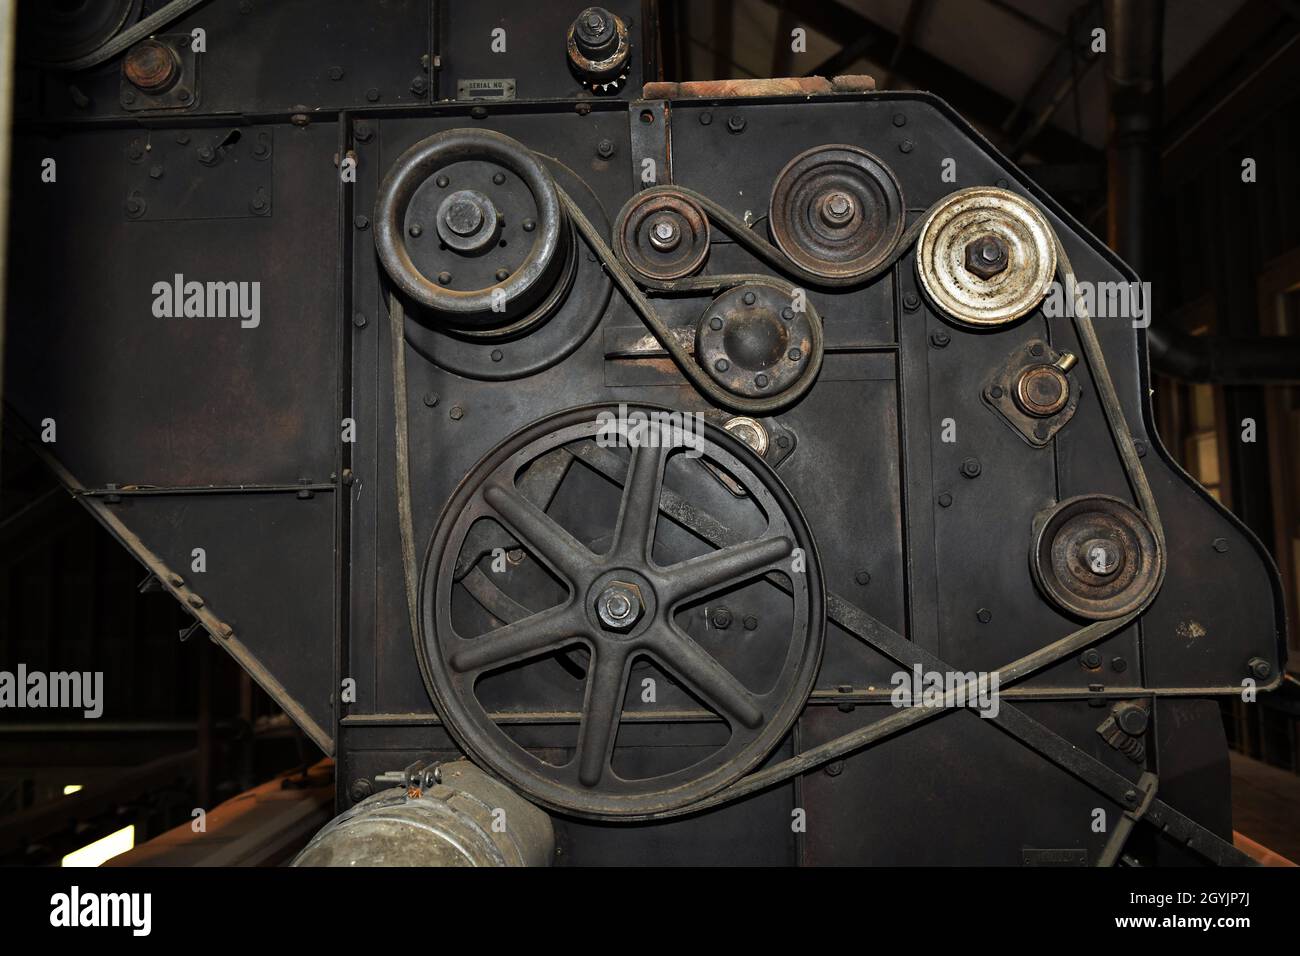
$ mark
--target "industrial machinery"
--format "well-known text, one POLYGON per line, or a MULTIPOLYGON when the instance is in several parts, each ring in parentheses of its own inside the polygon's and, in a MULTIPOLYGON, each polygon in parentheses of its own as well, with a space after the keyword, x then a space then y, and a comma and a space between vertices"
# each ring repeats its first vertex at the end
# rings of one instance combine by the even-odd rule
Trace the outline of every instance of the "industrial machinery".
POLYGON ((22 28, 5 389, 11 427, 25 427, 69 487, 338 765, 338 820, 300 862, 1069 865, 1233 862, 1225 741, 1216 696, 1266 691, 1282 675, 1284 622, 1275 572, 1258 541, 1170 460, 1151 424, 1144 328, 1151 316, 1135 274, 932 93, 876 92, 869 77, 684 84, 656 82, 654 5, 229 0, 32 5, 22 28))

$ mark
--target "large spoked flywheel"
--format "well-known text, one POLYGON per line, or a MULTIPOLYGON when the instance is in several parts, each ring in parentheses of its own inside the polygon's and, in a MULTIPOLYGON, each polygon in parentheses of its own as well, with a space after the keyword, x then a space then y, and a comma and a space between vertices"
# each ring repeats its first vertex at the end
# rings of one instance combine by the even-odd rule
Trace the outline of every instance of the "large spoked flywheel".
POLYGON ((467 753, 546 806, 586 817, 636 817, 688 805, 733 782, 763 760, 783 738, 805 704, 819 666, 825 627, 824 591, 815 545, 798 505, 771 468, 724 430, 657 409, 603 406, 568 410, 528 426, 491 451, 464 479, 443 512, 426 557, 421 584, 421 649, 426 679, 448 729, 467 753))

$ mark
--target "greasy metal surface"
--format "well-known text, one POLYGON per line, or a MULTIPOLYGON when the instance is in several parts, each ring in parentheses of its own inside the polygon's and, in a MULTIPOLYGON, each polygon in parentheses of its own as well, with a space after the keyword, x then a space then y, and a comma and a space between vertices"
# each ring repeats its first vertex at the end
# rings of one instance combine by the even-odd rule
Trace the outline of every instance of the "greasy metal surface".
POLYGON ((876 268, 892 252, 904 229, 904 199, 895 175, 878 157, 859 147, 844 145, 818 147, 794 157, 778 175, 771 193, 769 227, 777 246, 796 263, 815 275, 834 278, 862 276, 876 268))
POLYGON ((588 7, 581 12, 570 26, 567 35, 567 51, 570 64, 578 77, 594 91, 604 94, 616 90, 626 81, 631 45, 627 24, 615 14, 601 7, 588 7))
POLYGON ((973 187, 952 193, 927 221, 918 240, 917 267, 922 287, 936 307, 958 321, 977 326, 998 326, 1022 318, 1042 302, 1055 275, 1056 259, 1050 226, 1035 206, 1014 193, 996 187, 973 187), (1005 265, 1002 269, 971 269, 968 257, 968 247, 991 238, 1004 249, 1005 265))
POLYGON ((1031 545, 1030 559, 1036 582, 1048 597, 1069 612, 1088 619, 1103 620, 1122 616, 1143 603, 1158 584, 1162 560, 1152 530, 1143 516, 1123 502, 1109 496, 1080 496, 1060 502, 1040 518, 1031 545))
POLYGON ((438 766, 428 788, 395 788, 372 794, 333 820, 293 859, 292 866, 353 866, 462 867, 547 866, 554 856, 554 835, 550 817, 463 759, 438 766))

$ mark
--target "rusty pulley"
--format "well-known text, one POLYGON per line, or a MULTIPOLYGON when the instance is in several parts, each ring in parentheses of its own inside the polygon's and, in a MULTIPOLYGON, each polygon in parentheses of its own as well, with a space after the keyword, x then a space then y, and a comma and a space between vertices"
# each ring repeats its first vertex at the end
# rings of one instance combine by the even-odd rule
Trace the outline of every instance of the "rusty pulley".
POLYGON ((1163 559, 1153 527, 1139 511, 1119 499, 1104 495, 1085 495, 1064 500, 1037 518, 1029 557, 1034 579, 1040 590, 1061 609, 1080 617, 1096 620, 1114 619, 1129 613, 1145 604, 1159 583, 1163 559))
POLYGON ((699 271, 709 253, 710 231, 708 218, 702 207, 690 197, 674 191, 661 190, 641 194, 624 206, 614 227, 615 252, 634 272, 647 279, 665 281, 680 279, 699 271))
POLYGON ((904 204, 900 186, 889 167, 868 151, 848 145, 828 145, 809 150, 792 159, 776 178, 770 202, 769 225, 774 242, 795 264, 816 276, 833 279, 862 276, 874 270, 891 255, 904 229, 904 204))

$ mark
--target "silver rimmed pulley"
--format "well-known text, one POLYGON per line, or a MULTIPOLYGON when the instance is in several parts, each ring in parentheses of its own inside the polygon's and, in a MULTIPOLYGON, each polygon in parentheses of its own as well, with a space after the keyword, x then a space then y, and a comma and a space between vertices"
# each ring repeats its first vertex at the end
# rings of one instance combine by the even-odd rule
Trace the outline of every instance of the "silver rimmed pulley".
POLYGON ((512 138, 486 129, 452 129, 424 139, 402 154, 382 182, 375 217, 375 239, 379 257, 397 289, 431 313, 433 321, 469 337, 500 337, 519 333, 550 315, 562 300, 573 270, 574 241, 550 171, 536 155, 512 138))
POLYGON ((1032 203, 1012 192, 994 187, 973 187, 955 192, 934 209, 920 231, 915 251, 919 281, 931 303, 958 322, 981 327, 999 326, 1018 320, 1038 306, 1049 291, 1056 269, 1056 238, 1046 218, 1032 203))

